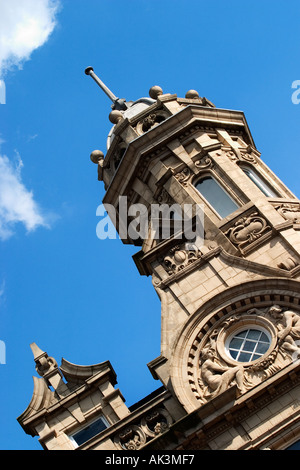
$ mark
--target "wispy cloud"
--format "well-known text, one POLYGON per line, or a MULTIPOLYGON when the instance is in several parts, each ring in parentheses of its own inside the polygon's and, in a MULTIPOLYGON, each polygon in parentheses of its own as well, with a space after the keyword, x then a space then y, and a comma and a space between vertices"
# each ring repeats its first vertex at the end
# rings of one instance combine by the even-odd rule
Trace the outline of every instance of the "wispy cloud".
POLYGON ((48 39, 56 25, 56 15, 60 4, 60 0, 0 0, 0 77, 14 66, 21 67, 24 62, 29 59, 33 51, 42 46, 48 39))
MULTIPOLYGON (((57 13, 60 6, 61 0, 0 0, 0 79, 4 76, 12 67, 22 68, 23 63, 31 58, 32 52, 44 45, 55 28, 57 20, 57 13)), ((23 224, 28 231, 32 231, 41 226, 48 227, 49 217, 45 216, 35 199, 32 191, 27 189, 22 180, 22 171, 23 163, 17 151, 17 162, 13 163, 8 157, 0 152, 0 240, 4 240, 12 236, 18 223, 23 224)), ((4 141, 0 136, 0 146, 4 141)), ((34 139, 36 135, 30 138, 34 139)))
POLYGON ((32 191, 28 190, 22 181, 21 172, 23 163, 18 153, 18 159, 17 164, 13 164, 6 155, 0 155, 0 239, 5 240, 11 237, 13 234, 17 223, 22 223, 26 228, 28 232, 33 231, 40 226, 49 227, 46 217, 42 213, 41 209, 35 200, 32 191))

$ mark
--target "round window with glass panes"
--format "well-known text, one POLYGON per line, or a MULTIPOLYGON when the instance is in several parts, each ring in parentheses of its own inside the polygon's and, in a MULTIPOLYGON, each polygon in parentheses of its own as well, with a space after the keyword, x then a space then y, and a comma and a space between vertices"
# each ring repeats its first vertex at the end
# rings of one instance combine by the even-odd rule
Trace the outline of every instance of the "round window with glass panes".
POLYGON ((244 327, 234 332, 227 338, 225 348, 227 354, 233 359, 238 362, 245 363, 251 362, 261 358, 269 349, 271 344, 271 338, 267 330, 257 326, 251 326, 248 328, 244 327))

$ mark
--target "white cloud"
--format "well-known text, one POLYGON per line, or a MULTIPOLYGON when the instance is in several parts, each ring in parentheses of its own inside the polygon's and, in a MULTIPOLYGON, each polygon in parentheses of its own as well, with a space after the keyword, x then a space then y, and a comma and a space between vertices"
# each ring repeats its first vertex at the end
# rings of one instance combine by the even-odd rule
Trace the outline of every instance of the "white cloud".
POLYGON ((22 223, 26 227, 27 231, 32 231, 41 226, 48 227, 46 219, 37 203, 34 201, 33 193, 26 188, 22 181, 21 174, 23 163, 18 154, 18 163, 15 167, 5 155, 0 155, 0 239, 5 240, 13 235, 16 223, 22 223))
POLYGON ((56 16, 60 2, 60 0, 0 0, 0 76, 13 66, 21 67, 24 61, 30 59, 31 53, 45 43, 48 39, 56 24, 56 16))
MULTIPOLYGON (((24 62, 30 58, 33 51, 45 44, 56 25, 56 16, 61 0, 0 0, 0 78, 14 66, 21 68, 24 62)), ((13 164, 6 155, 0 154, 0 239, 4 240, 13 235, 16 223, 22 223, 29 232, 40 226, 48 227, 46 219, 34 198, 32 191, 28 190, 22 181, 21 172, 23 164, 19 154, 17 165, 13 164)), ((4 93, 2 89, 1 100, 4 105, 4 93)), ((0 136, 0 146, 4 141, 0 136)), ((0 84, 4 84, 2 79, 0 84)))

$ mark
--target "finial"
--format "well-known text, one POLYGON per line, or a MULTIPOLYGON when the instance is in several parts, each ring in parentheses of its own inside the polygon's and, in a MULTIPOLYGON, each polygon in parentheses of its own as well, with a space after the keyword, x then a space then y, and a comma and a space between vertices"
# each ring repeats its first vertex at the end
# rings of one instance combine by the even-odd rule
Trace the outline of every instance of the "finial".
POLYGON ((48 354, 40 349, 36 344, 37 343, 31 343, 30 346, 34 356, 34 360, 36 364, 36 369, 39 375, 43 377, 52 370, 57 368, 57 364, 54 358, 48 356, 48 354))
POLYGON ((190 99, 200 98, 199 97, 199 95, 197 91, 195 90, 191 90, 187 91, 187 92, 185 96, 185 98, 190 99))
POLYGON ((46 353, 39 348, 36 344, 37 343, 31 343, 30 346, 31 349, 34 357, 34 361, 35 360, 39 357, 43 355, 46 355, 46 353))
POLYGON ((94 72, 94 68, 90 66, 85 69, 85 74, 91 76, 100 87, 113 103, 112 108, 114 109, 121 110, 125 110, 129 107, 128 106, 125 99, 120 99, 114 95, 114 94, 100 79, 94 72))
POLYGON ((153 99, 157 99, 158 97, 159 96, 163 94, 163 91, 161 87, 157 86, 154 86, 150 88, 149 92, 149 96, 153 99))
POLYGON ((120 112, 122 111, 114 110, 109 114, 109 119, 113 124, 117 124, 119 122, 124 119, 123 114, 120 112))
POLYGON ((100 164, 100 162, 104 159, 104 155, 102 151, 98 150, 94 150, 91 154, 90 157, 91 161, 96 164, 100 164))

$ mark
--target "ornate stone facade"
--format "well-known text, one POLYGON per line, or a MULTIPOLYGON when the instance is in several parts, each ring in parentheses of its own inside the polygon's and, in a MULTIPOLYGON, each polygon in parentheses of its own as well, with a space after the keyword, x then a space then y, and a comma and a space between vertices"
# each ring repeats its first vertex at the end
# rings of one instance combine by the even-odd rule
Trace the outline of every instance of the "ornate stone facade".
POLYGON ((130 105, 125 111, 115 110, 109 115, 113 125, 106 155, 95 150, 90 157, 98 167, 98 178, 104 182, 106 193, 103 202, 112 206, 119 213, 119 196, 127 197, 127 204, 142 204, 148 208, 153 204, 202 205, 204 213, 204 236, 202 245, 191 249, 174 232, 166 239, 154 237, 151 228, 143 239, 128 238, 123 241, 140 247, 134 259, 140 274, 152 277, 152 283, 161 300, 161 355, 148 365, 153 376, 164 386, 133 409, 127 409, 118 390, 114 390, 115 376, 107 362, 86 369, 63 361, 61 368, 43 352, 35 356, 38 373, 43 377, 35 380, 35 390, 31 404, 18 420, 27 433, 39 436, 44 449, 75 448, 71 437, 90 423, 93 416, 104 416, 106 428, 79 445, 79 449, 141 450, 146 449, 175 450, 196 449, 285 449, 300 438, 300 288, 300 202, 263 162, 260 153, 256 148, 243 112, 219 109, 192 89, 184 98, 165 93, 158 87, 152 87, 150 96, 130 105), (221 209, 225 209, 225 199, 231 209, 221 216, 221 209), (200 190, 203 182, 209 186, 208 192, 200 190))

